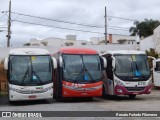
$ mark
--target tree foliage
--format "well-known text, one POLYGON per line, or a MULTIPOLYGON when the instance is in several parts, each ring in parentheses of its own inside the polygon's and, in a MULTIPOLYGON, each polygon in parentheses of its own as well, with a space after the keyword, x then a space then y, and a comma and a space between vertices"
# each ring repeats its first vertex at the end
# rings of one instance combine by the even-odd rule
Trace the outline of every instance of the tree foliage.
MULTIPOLYGON (((146 52, 147 56, 151 56, 156 58, 157 60, 158 56, 158 53, 152 48, 150 48, 150 51, 146 50, 146 52)), ((148 59, 150 69, 151 68, 153 67, 152 63, 152 59, 148 59)))
POLYGON ((141 22, 137 21, 135 21, 134 24, 135 26, 130 28, 129 31, 131 34, 131 36, 139 35, 141 37, 139 38, 146 37, 147 37, 153 34, 153 32, 154 28, 158 26, 159 24, 160 26, 160 22, 158 20, 154 20, 150 19, 151 20, 147 19, 143 19, 145 20, 141 22))
POLYGON ((31 46, 31 44, 30 43, 27 43, 23 44, 23 46, 31 46))

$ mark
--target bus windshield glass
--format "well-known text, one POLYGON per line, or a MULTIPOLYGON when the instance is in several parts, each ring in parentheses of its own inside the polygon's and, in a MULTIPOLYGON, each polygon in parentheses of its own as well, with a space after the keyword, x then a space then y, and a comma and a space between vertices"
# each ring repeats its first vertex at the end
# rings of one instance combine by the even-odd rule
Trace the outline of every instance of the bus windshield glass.
MULTIPOLYGON (((147 56, 145 55, 116 55, 113 57, 115 57, 116 65, 115 70, 114 70, 116 75, 119 76, 127 78, 125 77, 127 77, 142 78, 140 79, 150 76, 150 71, 147 59, 147 56)), ((128 78, 126 79, 130 80, 128 78)))
POLYGON ((26 86, 31 86, 42 85, 53 82, 52 81, 52 72, 51 59, 49 55, 45 56, 10 56, 10 69, 9 67, 10 73, 10 80, 9 80, 11 84, 26 86))
POLYGON ((69 81, 76 82, 96 82, 100 80, 101 76, 101 69, 99 57, 98 55, 69 55, 65 54, 67 55, 63 55, 63 67, 64 79, 69 81))

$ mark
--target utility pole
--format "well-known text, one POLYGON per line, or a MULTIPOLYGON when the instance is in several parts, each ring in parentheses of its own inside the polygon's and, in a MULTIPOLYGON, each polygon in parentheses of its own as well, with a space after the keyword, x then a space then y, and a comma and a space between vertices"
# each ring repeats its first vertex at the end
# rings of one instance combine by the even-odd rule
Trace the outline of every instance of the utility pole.
POLYGON ((6 36, 7 38, 7 47, 10 47, 10 43, 11 33, 11 29, 10 31, 11 27, 11 0, 9 2, 9 10, 8 23, 8 35, 6 36))
POLYGON ((106 44, 108 43, 107 38, 107 10, 105 5, 105 34, 104 32, 106 44))

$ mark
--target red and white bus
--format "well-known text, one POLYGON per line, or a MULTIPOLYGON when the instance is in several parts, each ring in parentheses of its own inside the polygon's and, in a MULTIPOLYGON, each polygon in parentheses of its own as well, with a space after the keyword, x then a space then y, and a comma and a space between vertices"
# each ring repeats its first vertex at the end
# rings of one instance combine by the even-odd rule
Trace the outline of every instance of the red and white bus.
POLYGON ((120 50, 118 51, 109 51, 106 53, 102 55, 102 56, 106 58, 107 62, 107 66, 106 68, 103 72, 104 79, 103 80, 104 84, 103 89, 103 94, 106 95, 127 95, 131 98, 135 98, 137 96, 135 95, 143 94, 147 94, 151 93, 152 85, 153 85, 152 82, 151 75, 148 63, 146 54, 145 53, 140 51, 124 50, 120 50))
POLYGON ((54 98, 59 99, 63 98, 76 97, 85 97, 93 99, 91 98, 98 96, 102 96, 102 83, 103 85, 102 78, 102 69, 106 64, 106 60, 102 57, 100 57, 98 53, 94 50, 90 49, 78 48, 61 48, 57 53, 52 56, 55 57, 57 61, 57 68, 54 73, 54 98), (103 66, 102 67, 101 62, 103 62, 103 66))

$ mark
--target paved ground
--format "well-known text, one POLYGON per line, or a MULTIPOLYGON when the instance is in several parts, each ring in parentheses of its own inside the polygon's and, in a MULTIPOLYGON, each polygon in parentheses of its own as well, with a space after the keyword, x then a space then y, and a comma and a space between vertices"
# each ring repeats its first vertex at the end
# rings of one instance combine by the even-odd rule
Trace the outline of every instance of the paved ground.
MULTIPOLYGON (((151 94, 147 95, 141 95, 137 96, 134 100, 129 99, 128 96, 107 97, 105 98, 95 98, 91 101, 83 100, 75 99, 77 100, 68 100, 60 102, 54 101, 56 100, 40 101, 34 101, 16 102, 16 103, 12 105, 8 104, 7 96, 0 97, 0 111, 46 111, 160 111, 160 90, 153 90, 151 94)), ((121 117, 115 118, 99 118, 89 117, 87 118, 82 118, 85 120, 99 120, 108 119, 112 120, 116 119, 121 120, 125 120, 129 119, 132 120, 136 120, 136 118, 135 117, 131 118, 125 118, 121 117)), ((70 118, 55 118, 53 119, 57 119, 61 120, 64 119, 68 120, 72 120, 76 119, 72 117, 70 118)), ((151 118, 138 118, 141 119, 146 119, 150 120, 151 118)), ((152 118, 152 119, 159 120, 160 118, 152 118)), ((81 118, 75 118, 78 119, 83 119, 81 118)), ((48 118, 48 119, 52 119, 53 118, 48 118)))

